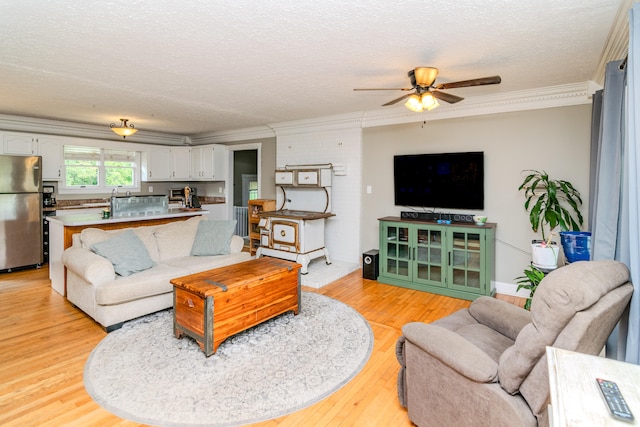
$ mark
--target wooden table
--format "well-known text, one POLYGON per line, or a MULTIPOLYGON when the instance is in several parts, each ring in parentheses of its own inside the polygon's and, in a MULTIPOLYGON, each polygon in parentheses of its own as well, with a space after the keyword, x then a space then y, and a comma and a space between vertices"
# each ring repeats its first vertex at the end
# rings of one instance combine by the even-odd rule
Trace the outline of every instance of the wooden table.
POLYGON ((265 257, 177 278, 170 280, 174 287, 174 333, 177 338, 187 335, 194 338, 207 357, 214 353, 222 341, 231 336, 288 311, 299 312, 301 291, 300 282, 300 264, 274 258, 265 257))
POLYGON ((547 355, 549 375, 550 392, 549 423, 551 427, 578 426, 624 426, 637 425, 640 418, 640 366, 596 356, 589 355, 551 347, 547 347, 547 355), (623 396, 635 418, 635 425, 614 419, 610 414, 596 383, 596 378, 602 378, 616 382, 623 396))

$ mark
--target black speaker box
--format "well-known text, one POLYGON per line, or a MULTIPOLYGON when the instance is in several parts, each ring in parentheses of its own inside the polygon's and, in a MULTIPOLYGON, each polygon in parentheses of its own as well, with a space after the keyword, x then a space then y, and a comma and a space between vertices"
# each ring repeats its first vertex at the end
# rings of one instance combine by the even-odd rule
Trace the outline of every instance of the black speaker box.
POLYGON ((411 220, 434 221, 440 218, 438 213, 428 212, 405 211, 401 211, 401 218, 407 220, 411 220))
POLYGON ((363 253, 362 257, 363 261, 363 278, 373 280, 377 280, 379 272, 379 250, 370 250, 363 253))
POLYGON ((474 223, 473 216, 472 214, 452 213, 419 212, 415 211, 401 211, 401 218, 405 220, 434 221, 442 220, 445 221, 450 221, 454 223, 474 223))

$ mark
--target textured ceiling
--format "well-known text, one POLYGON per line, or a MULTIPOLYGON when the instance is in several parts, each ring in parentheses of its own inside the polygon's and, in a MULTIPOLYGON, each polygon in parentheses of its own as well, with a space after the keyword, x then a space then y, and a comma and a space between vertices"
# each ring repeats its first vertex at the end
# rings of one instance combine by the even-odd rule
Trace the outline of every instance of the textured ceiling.
POLYGON ((354 87, 408 87, 407 71, 417 66, 432 66, 440 68, 439 83, 501 74, 501 85, 449 90, 454 95, 473 97, 591 80, 622 0, 393 0, 270 0, 198 1, 84 0, 6 0, 0 3, 0 113, 102 125, 127 117, 139 128, 188 136, 343 113, 374 110, 403 92, 353 92, 354 87))

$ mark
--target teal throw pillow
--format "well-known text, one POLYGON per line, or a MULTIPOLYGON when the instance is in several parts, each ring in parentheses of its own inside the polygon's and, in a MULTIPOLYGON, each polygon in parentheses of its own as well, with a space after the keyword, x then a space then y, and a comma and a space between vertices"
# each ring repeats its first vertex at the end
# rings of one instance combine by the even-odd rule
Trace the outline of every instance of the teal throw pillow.
POLYGON ((121 276, 128 276, 134 273, 148 269, 155 265, 142 241, 132 230, 128 230, 109 239, 95 244, 91 246, 91 250, 97 254, 109 260, 113 265, 116 273, 121 276))
POLYGON ((235 230, 237 220, 231 220, 227 221, 221 220, 207 220, 200 221, 190 255, 199 256, 221 255, 230 254, 230 248, 231 240, 235 230))

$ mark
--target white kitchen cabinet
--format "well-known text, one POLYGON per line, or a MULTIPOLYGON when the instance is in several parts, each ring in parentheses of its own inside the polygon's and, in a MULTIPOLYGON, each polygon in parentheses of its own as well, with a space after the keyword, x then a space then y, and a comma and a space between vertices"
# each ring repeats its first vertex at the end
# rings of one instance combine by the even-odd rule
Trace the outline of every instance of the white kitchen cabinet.
POLYGON ((42 179, 45 181, 55 181, 62 180, 62 176, 64 163, 64 153, 63 155, 64 146, 63 141, 58 139, 46 137, 38 137, 38 153, 42 158, 42 179))
POLYGON ((215 167, 215 147, 212 145, 206 145, 208 146, 191 147, 191 179, 197 181, 208 181, 214 179, 215 167))
POLYGON ((16 155, 37 155, 37 149, 38 135, 15 133, 3 133, 3 139, 2 150, 3 154, 16 155))
POLYGON ((191 181, 226 181, 227 159, 227 151, 225 145, 216 144, 201 146, 191 147, 191 181))
POLYGON ((142 170, 141 176, 143 181, 170 181, 172 171, 171 150, 169 147, 155 146, 157 147, 151 147, 142 153, 142 162, 141 166, 142 170))
POLYGON ((171 147, 171 180, 178 181, 187 181, 191 179, 191 149, 188 147, 171 147))
POLYGON ((226 181, 230 178, 228 177, 229 155, 229 151, 225 145, 218 144, 214 144, 213 146, 215 150, 214 153, 214 172, 213 179, 216 181, 226 181))

